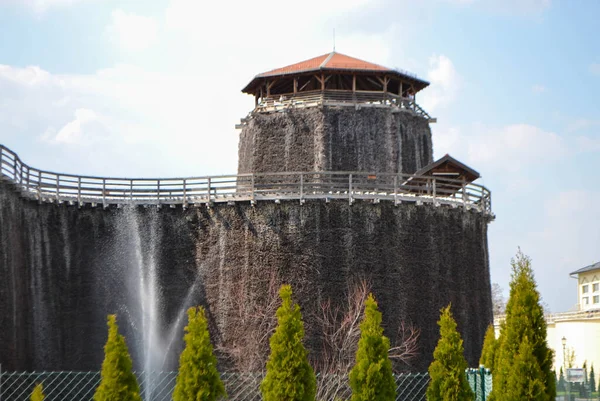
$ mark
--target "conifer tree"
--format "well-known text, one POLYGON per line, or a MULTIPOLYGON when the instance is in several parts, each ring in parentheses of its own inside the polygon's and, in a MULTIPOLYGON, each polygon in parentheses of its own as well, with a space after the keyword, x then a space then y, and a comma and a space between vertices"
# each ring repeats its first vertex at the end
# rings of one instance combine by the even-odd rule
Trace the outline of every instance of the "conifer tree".
POLYGON ((589 383, 590 392, 595 392, 596 390, 596 382, 594 368, 593 364, 592 362, 589 374, 589 379, 588 383, 589 383))
POLYGON ((383 328, 381 327, 382 315, 372 294, 371 293, 365 303, 365 310, 363 319, 360 325, 361 335, 356 353, 356 362, 350 373, 350 386, 352 390, 351 401, 369 401, 373 400, 384 401, 395 401, 395 381, 393 375, 391 362, 388 356, 390 345, 389 339, 383 335, 383 328))
POLYGON ((173 397, 173 401, 186 401, 190 400, 207 401, 213 401, 222 396, 226 396, 225 389, 217 369, 217 360, 213 352, 213 347, 211 343, 205 313, 202 307, 193 307, 188 309, 188 324, 185 328, 184 340, 186 345, 180 357, 180 365, 173 397))
POLYGON ((561 391, 562 392, 566 391, 566 387, 565 382, 563 367, 561 367, 559 371, 559 377, 557 385, 557 391, 561 391))
POLYGON ((457 325, 450 310, 451 306, 442 309, 440 319, 437 324, 440 326, 440 337, 437 345, 434 351, 434 359, 429 368, 429 373, 431 380, 427 389, 426 395, 427 401, 466 401, 474 399, 474 395, 468 383, 466 375, 466 370, 468 366, 464 356, 463 340, 457 330, 457 325))
POLYGON ((108 315, 108 338, 104 348, 105 356, 102 366, 101 377, 101 382, 94 395, 94 401, 142 401, 140 396, 138 383, 136 378, 132 371, 132 363, 124 337, 118 333, 118 328, 115 315, 108 315))
POLYGON ((556 376, 552 370, 553 352, 548 346, 546 339, 547 329, 539 294, 537 290, 530 259, 519 250, 515 258, 511 261, 512 267, 512 274, 510 286, 510 294, 506 309, 506 318, 501 328, 493 378, 493 388, 489 401, 511 401, 515 399, 509 397, 509 383, 518 383, 517 379, 510 376, 519 374, 517 367, 540 375, 536 380, 532 379, 530 393, 534 391, 541 382, 542 386, 541 395, 538 399, 544 401, 553 401, 556 393, 556 376), (533 361, 516 360, 522 346, 524 350, 532 349, 533 361), (539 368, 529 366, 535 362, 539 368), (528 344, 522 345, 523 341, 528 344))
POLYGON ((495 359, 496 352, 498 347, 498 342, 495 336, 495 332, 493 324, 490 324, 485 334, 483 346, 479 364, 484 366, 492 372, 494 367, 495 359))
POLYGON ((41 383, 38 383, 35 387, 30 398, 31 401, 43 401, 45 397, 43 393, 43 387, 41 383))
POLYGON ((518 354, 514 357, 513 370, 508 377, 505 396, 507 400, 517 400, 540 401, 547 399, 545 392, 545 386, 541 369, 533 353, 533 346, 526 335, 520 343, 518 354))
POLYGON ((278 324, 274 333, 270 339, 270 346, 271 352, 266 367, 266 375, 260 386, 264 401, 313 401, 316 393, 316 378, 313 370, 308 361, 307 352, 303 345, 304 327, 299 305, 292 303, 292 290, 290 285, 283 285, 280 289, 279 294, 282 300, 282 304, 276 312, 278 324))

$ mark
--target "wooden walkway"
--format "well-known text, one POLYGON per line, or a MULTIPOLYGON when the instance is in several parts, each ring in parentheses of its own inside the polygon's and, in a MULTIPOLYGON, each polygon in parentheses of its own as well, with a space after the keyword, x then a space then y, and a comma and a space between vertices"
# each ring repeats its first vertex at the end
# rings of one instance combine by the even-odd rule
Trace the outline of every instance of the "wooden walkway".
POLYGON ((116 178, 85 176, 57 173, 36 169, 24 164, 16 154, 0 144, 0 177, 16 185, 23 197, 43 202, 98 206, 149 205, 180 205, 184 207, 220 203, 271 201, 276 202, 291 200, 303 203, 307 200, 346 200, 351 203, 359 199, 373 202, 390 201, 397 205, 403 202, 413 202, 419 205, 426 203, 471 209, 492 216, 490 191, 481 185, 449 179, 399 174, 388 174, 345 172, 303 172, 263 173, 201 177, 171 178, 116 178))

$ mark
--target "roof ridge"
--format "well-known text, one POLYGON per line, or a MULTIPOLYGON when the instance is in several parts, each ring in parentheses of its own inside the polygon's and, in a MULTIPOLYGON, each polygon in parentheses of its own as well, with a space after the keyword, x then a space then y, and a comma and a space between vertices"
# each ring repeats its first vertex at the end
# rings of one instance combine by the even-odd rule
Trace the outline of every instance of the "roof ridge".
POLYGON ((332 51, 327 57, 320 65, 319 67, 320 69, 325 67, 327 64, 336 53, 335 51, 332 51))

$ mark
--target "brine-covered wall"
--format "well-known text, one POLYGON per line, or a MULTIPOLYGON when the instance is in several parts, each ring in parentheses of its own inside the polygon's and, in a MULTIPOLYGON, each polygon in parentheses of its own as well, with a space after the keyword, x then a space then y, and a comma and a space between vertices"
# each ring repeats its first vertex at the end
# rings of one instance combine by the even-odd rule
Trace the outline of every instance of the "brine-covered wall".
POLYGON ((271 113, 254 113, 240 134, 238 167, 238 173, 302 171, 350 171, 412 174, 433 161, 431 130, 426 119, 396 108, 379 108, 329 107, 319 108, 289 109, 283 112, 271 113))
POLYGON ((271 327, 278 285, 291 283, 306 320, 307 343, 313 360, 318 360, 322 342, 318 321, 322 306, 329 298, 335 304, 344 304, 347 292, 358 282, 368 282, 382 310, 386 334, 394 341, 402 322, 420 327, 419 354, 406 369, 425 372, 437 342, 439 309, 450 302, 464 340, 466 357, 472 367, 477 364, 485 330, 492 319, 487 239, 487 217, 473 211, 428 205, 356 202, 351 205, 344 201, 310 201, 301 206, 298 202, 216 204, 209 208, 97 208, 39 203, 21 198, 11 184, 0 183, 0 361, 4 370, 99 370, 106 336, 106 313, 116 313, 138 369, 146 367, 149 343, 165 352, 153 357, 152 366, 167 370, 175 368, 182 343, 185 308, 198 303, 207 307, 212 338, 223 370, 256 370, 256 361, 267 356, 257 354, 266 342, 256 337, 271 327))

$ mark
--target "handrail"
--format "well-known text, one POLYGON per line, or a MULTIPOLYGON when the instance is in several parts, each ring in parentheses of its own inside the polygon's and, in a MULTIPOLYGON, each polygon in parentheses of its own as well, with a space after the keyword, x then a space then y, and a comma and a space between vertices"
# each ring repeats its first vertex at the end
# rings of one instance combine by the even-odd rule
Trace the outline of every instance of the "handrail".
POLYGON ((359 105, 367 107, 395 107, 409 111, 434 123, 436 121, 431 116, 411 98, 407 98, 387 92, 367 91, 327 90, 323 91, 317 90, 301 92, 294 94, 273 94, 272 96, 264 98, 256 106, 255 111, 260 112, 267 112, 278 111, 290 108, 303 108, 324 105, 328 105, 341 106, 345 105, 352 106, 359 105))
POLYGON ((392 201, 396 204, 403 202, 431 203, 435 205, 447 205, 475 210, 492 216, 490 191, 483 186, 454 179, 403 174, 352 172, 285 172, 173 178, 126 178, 85 176, 52 172, 33 168, 22 162, 18 155, 0 144, 0 177, 16 185, 24 197, 44 202, 101 205, 105 206, 131 204, 183 205, 208 204, 222 202, 248 201, 252 203, 263 200, 279 201, 284 200, 298 200, 302 203, 310 199, 346 199, 351 203, 359 199, 377 202, 381 200, 392 201))

